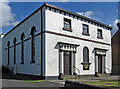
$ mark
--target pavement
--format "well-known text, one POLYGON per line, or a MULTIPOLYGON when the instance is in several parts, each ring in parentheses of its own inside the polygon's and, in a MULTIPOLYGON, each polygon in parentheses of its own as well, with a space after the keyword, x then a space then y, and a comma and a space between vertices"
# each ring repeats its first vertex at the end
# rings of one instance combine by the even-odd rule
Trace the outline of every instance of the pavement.
POLYGON ((18 80, 8 79, 2 79, 2 87, 64 87, 64 84, 63 83, 55 82, 48 81, 40 82, 26 82, 22 80, 18 80))
MULTIPOLYGON (((33 82, 35 83, 31 82, 26 82, 22 80, 8 79, 2 79, 2 87, 64 87, 65 84, 65 80, 50 80, 42 82, 33 82)), ((120 76, 110 76, 108 77, 80 77, 80 79, 69 79, 69 80, 73 81, 82 82, 80 83, 88 82, 104 80, 119 80, 120 78, 120 76)))

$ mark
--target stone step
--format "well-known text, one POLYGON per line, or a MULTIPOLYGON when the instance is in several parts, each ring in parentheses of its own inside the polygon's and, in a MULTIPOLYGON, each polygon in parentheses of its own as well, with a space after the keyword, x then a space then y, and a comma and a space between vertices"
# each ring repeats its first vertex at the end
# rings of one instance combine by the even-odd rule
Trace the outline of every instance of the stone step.
POLYGON ((111 75, 108 74, 98 74, 99 77, 107 77, 111 75))
POLYGON ((64 75, 64 79, 63 77, 64 80, 69 79, 80 79, 80 77, 76 75, 64 75))

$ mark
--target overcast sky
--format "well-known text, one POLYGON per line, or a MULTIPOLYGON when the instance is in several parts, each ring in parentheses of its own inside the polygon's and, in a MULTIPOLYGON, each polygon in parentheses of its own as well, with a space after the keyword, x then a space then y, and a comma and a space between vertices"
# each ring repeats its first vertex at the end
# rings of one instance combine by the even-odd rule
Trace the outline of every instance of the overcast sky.
MULTIPOLYGON (((118 15, 118 1, 120 0, 110 0, 108 1, 113 1, 115 2, 86 2, 88 1, 90 0, 85 0, 83 1, 87 1, 85 2, 69 2, 74 0, 62 0, 63 1, 61 2, 48 2, 48 3, 64 9, 71 11, 75 13, 77 13, 81 15, 83 15, 90 18, 94 19, 103 23, 109 25, 113 27, 112 34, 113 35, 117 30, 118 29, 116 25, 118 20, 117 21, 118 15)), ((1 30, 3 34, 5 34, 12 28, 17 24, 20 22, 29 15, 43 4, 42 2, 38 2, 39 1, 38 0, 34 0, 35 1, 37 1, 37 2, 14 2, 15 0, 12 0, 12 2, 10 2, 11 0, 7 1, 9 0, 4 0, 5 2, 1 4, 0 2, 0 8, 3 8, 1 9, 0 10, 0 19, 2 19, 2 22, 0 22, 0 30, 1 30)), ((34 1, 33 0, 31 0, 28 1, 34 1)), ((52 0, 52 1, 56 1, 56 0, 52 0)), ((58 0, 57 1, 62 1, 60 0, 58 0)), ((74 1, 79 1, 77 0, 76 0, 74 1)), ((91 1, 96 1, 94 0, 93 0, 91 1)), ((49 0, 45 0, 47 1, 49 0)), ((98 1, 100 0, 96 0, 98 1)), ((18 1, 20 0, 17 0, 18 1)))

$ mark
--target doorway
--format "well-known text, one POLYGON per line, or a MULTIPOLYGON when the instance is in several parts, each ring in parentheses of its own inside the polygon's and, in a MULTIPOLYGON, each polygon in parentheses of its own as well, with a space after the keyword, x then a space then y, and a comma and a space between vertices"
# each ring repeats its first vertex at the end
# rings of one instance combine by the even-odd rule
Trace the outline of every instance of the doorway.
POLYGON ((98 55, 98 73, 102 73, 102 55, 98 55))
POLYGON ((71 52, 69 51, 64 51, 64 75, 71 75, 71 52))

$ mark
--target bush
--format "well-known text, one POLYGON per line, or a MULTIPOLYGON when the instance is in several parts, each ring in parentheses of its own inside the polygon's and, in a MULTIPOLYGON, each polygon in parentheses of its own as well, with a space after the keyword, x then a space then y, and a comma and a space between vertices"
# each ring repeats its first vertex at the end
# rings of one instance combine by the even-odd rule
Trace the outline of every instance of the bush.
POLYGON ((2 73, 9 74, 10 74, 10 70, 9 67, 2 65, 2 73))

